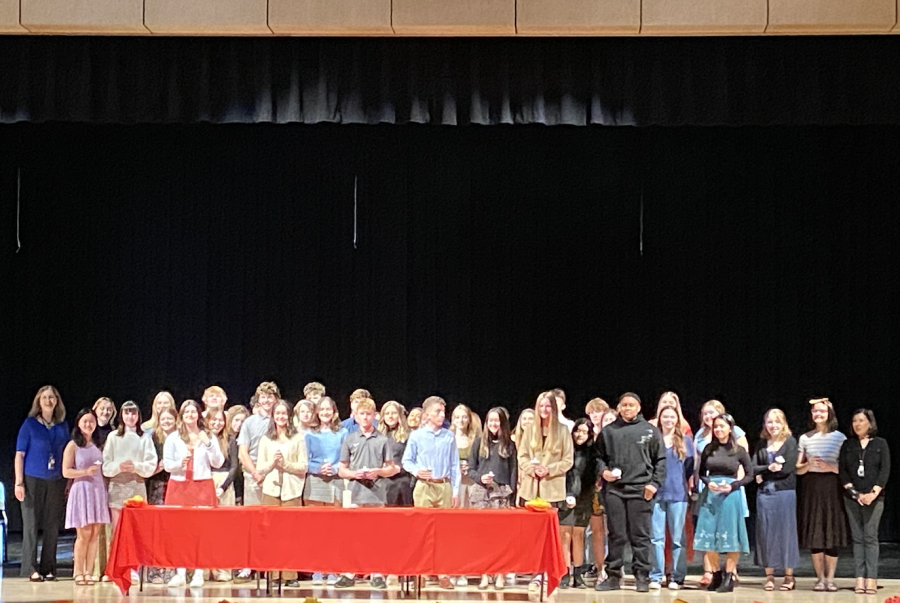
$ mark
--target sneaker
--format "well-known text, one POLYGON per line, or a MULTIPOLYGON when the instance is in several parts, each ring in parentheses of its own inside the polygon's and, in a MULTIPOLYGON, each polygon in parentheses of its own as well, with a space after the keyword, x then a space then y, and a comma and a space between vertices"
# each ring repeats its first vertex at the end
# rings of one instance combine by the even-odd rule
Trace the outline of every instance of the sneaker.
MULTIPOLYGON (((137 571, 131 570, 130 574, 132 583, 140 583, 140 576, 137 571)), ((48 574, 48 577, 45 577, 45 580, 54 581, 55 579, 52 574, 48 574)))
POLYGON ((301 585, 298 579, 291 579, 286 581, 284 585, 285 587, 294 588, 299 588, 301 585))
POLYGON ((668 589, 671 590, 680 590, 682 585, 680 583, 676 581, 670 580, 668 583, 668 589))
POLYGON ((661 583, 658 581, 653 580, 649 584, 649 589, 652 590, 661 590, 661 583))
POLYGON ((339 576, 336 574, 332 573, 328 575, 327 580, 327 585, 331 586, 335 586, 339 580, 339 576))
POLYGON ((314 573, 312 577, 312 583, 314 586, 318 585, 322 585, 325 583, 324 579, 324 575, 321 573, 314 573))
POLYGON ((468 581, 467 577, 463 576, 461 576, 457 578, 455 582, 456 586, 461 587, 467 587, 468 585, 468 581))
POLYGON ((506 576, 506 583, 512 587, 515 587, 517 579, 517 575, 514 573, 507 573, 506 576))
POLYGON ((241 569, 234 578, 234 582, 238 584, 243 583, 250 581, 252 573, 250 569, 241 569))
POLYGON ((194 570, 192 578, 190 584, 190 588, 200 588, 204 586, 204 572, 201 570, 194 570))
POLYGON ((530 591, 537 591, 541 589, 542 583, 540 577, 535 577, 529 582, 528 589, 530 591))
POLYGON ((186 583, 185 577, 179 573, 177 573, 168 581, 167 586, 173 588, 177 588, 184 587, 186 583))
POLYGON ((643 593, 649 592, 650 588, 650 582, 646 579, 636 579, 636 586, 635 588, 636 592, 643 593))
POLYGON ((609 576, 606 580, 596 582, 594 589, 596 591, 607 591, 620 590, 621 588, 620 581, 618 577, 609 576))
POLYGON ((215 577, 216 581, 223 582, 227 582, 232 580, 231 571, 227 570, 216 570, 215 577))
POLYGON ((337 588, 347 588, 355 586, 355 580, 344 576, 340 576, 338 580, 335 582, 334 587, 337 588))
POLYGON ((370 578, 370 587, 377 589, 386 589, 386 583, 384 579, 380 576, 370 578))

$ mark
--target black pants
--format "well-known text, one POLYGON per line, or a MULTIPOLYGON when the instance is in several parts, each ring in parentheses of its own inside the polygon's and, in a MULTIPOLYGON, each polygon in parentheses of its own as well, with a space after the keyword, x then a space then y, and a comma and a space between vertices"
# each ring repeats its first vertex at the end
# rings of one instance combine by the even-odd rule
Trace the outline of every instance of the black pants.
POLYGON ((633 572, 637 580, 648 580, 651 564, 652 547, 651 543, 652 501, 647 501, 642 498, 624 498, 612 492, 606 492, 605 509, 607 514, 608 532, 608 553, 606 559, 606 569, 608 576, 621 578, 623 572, 625 545, 630 542, 633 554, 633 572))
POLYGON ((30 576, 34 571, 44 575, 57 573, 57 543, 65 506, 65 495, 66 479, 46 480, 25 475, 25 498, 21 505, 23 528, 22 559, 20 576, 30 576), (43 536, 40 565, 37 564, 37 538, 39 529, 43 530, 43 536))

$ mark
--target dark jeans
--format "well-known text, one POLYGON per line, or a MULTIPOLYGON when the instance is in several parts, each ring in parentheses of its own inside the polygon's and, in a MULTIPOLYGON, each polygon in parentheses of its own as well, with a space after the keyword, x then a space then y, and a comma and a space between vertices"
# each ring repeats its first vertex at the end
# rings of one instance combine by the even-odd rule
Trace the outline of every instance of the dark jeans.
POLYGON ((20 576, 30 576, 34 571, 44 575, 57 573, 57 545, 60 526, 66 502, 65 497, 66 479, 45 480, 25 475, 24 479, 25 485, 25 499, 21 504, 23 527, 22 562, 20 572, 20 576), (43 536, 40 565, 37 564, 37 538, 39 529, 43 530, 43 536))
POLYGON ((883 497, 878 499, 868 506, 864 506, 851 499, 844 499, 852 537, 856 577, 860 578, 877 579, 880 547, 879 546, 879 528, 884 506, 883 497))
POLYGON ((623 498, 612 492, 607 492, 605 499, 608 529, 608 552, 606 560, 606 571, 609 576, 621 578, 623 572, 625 545, 630 542, 633 554, 633 572, 637 580, 648 580, 651 564, 652 547, 651 540, 652 510, 653 501, 645 501, 642 497, 634 498, 623 498))

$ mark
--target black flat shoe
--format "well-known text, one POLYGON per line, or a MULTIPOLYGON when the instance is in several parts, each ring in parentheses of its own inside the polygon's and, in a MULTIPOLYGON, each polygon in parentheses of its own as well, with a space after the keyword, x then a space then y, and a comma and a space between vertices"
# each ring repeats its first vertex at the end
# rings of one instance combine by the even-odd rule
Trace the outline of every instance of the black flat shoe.
POLYGON ((48 573, 48 574, 44 576, 44 580, 47 581, 54 582, 52 581, 57 581, 57 578, 52 573, 48 573))

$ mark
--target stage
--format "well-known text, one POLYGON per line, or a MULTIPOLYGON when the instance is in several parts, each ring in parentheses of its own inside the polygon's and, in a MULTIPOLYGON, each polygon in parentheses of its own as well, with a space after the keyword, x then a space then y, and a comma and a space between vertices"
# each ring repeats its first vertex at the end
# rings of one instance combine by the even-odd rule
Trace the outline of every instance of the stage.
MULTIPOLYGON (((62 578, 54 583, 33 584, 23 578, 4 576, 0 581, 0 600, 6 603, 54 602, 101 603, 122 601, 164 603, 175 602, 210 603, 250 601, 265 597, 265 592, 255 590, 255 582, 242 585, 227 583, 209 583, 202 589, 169 589, 164 586, 145 586, 143 593, 133 588, 129 597, 122 597, 115 586, 109 583, 92 586, 75 586, 71 578, 62 578)), ((689 603, 702 603, 726 600, 736 603, 750 603, 782 601, 799 603, 827 601, 831 603, 882 603, 888 597, 900 594, 900 579, 881 580, 878 596, 854 595, 852 578, 839 578, 837 582, 841 589, 838 593, 815 593, 811 590, 815 579, 808 577, 797 578, 797 590, 790 592, 765 592, 762 588, 763 577, 747 576, 733 594, 717 594, 688 588, 678 591, 664 590, 641 595, 635 592, 631 581, 626 581, 626 589, 614 594, 602 594, 602 600, 608 602, 644 600, 648 597, 667 602, 680 598, 689 603)), ((537 592, 529 593, 524 578, 515 587, 498 592, 491 589, 482 592, 476 588, 476 580, 473 576, 468 587, 446 592, 433 583, 423 590, 421 600, 429 603, 460 601, 537 601, 537 592)), ((333 601, 416 600, 398 590, 371 590, 366 582, 359 582, 355 588, 338 590, 330 588, 310 587, 284 589, 281 600, 302 601, 313 596, 322 603, 333 601)), ((548 600, 558 603, 600 603, 601 594, 592 589, 582 590, 557 590, 548 600)), ((700 574, 690 574, 688 583, 696 583, 700 574)))

